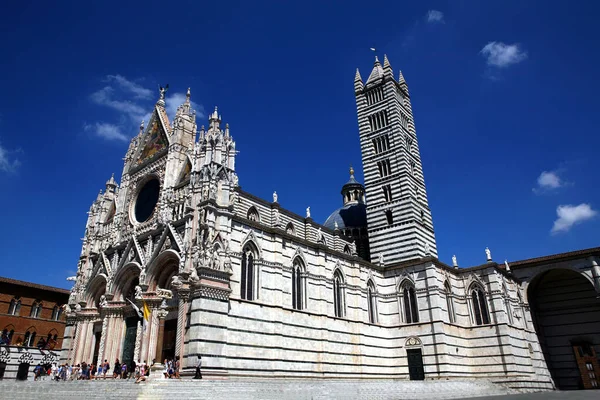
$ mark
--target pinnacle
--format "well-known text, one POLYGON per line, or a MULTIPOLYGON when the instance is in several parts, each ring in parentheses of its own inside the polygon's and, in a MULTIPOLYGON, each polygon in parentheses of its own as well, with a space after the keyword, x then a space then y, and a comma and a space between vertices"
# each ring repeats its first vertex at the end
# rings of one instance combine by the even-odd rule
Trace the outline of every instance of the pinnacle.
POLYGON ((389 61, 387 57, 388 56, 384 54, 384 62, 383 67, 386 68, 391 68, 390 62, 389 61))
POLYGON ((398 82, 399 83, 406 83, 404 76, 403 77, 402 71, 399 71, 398 82))
POLYGON ((356 70, 355 78, 355 82, 358 81, 362 81, 362 77, 361 76, 358 67, 356 70))

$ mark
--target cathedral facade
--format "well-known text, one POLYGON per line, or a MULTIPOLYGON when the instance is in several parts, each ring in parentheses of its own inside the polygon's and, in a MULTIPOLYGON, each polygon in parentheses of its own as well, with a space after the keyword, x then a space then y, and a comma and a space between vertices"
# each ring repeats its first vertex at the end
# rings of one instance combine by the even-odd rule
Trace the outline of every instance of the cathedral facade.
POLYGON ((382 65, 377 59, 365 83, 357 70, 354 83, 365 184, 357 182, 353 173, 342 189, 342 205, 322 225, 312 220, 309 208, 303 216, 281 208, 276 193, 267 201, 240 189, 235 166, 236 146, 228 125, 223 123, 217 109, 209 115, 208 128, 197 129, 195 113, 191 110, 190 92, 171 122, 165 110, 163 89, 150 120, 131 141, 119 185, 112 176, 89 210, 75 284, 70 294, 62 358, 70 363, 139 360, 148 362, 181 357, 183 372, 191 372, 201 355, 205 375, 225 377, 246 376, 289 377, 428 379, 477 378, 494 379, 520 388, 573 388, 593 385, 594 378, 583 370, 599 368, 595 351, 600 351, 600 273, 598 248, 497 265, 487 248, 483 265, 464 268, 439 262, 408 87, 401 73, 396 77, 386 56, 382 65))

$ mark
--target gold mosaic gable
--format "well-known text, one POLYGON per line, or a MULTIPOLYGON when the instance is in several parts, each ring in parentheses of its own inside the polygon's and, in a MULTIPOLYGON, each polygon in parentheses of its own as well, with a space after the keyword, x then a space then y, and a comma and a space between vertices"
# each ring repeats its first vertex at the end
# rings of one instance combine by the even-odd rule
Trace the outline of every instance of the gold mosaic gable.
POLYGON ((137 166, 149 160, 168 146, 168 140, 160 119, 155 111, 151 119, 151 121, 147 129, 144 140, 143 149, 140 154, 137 161, 137 166))

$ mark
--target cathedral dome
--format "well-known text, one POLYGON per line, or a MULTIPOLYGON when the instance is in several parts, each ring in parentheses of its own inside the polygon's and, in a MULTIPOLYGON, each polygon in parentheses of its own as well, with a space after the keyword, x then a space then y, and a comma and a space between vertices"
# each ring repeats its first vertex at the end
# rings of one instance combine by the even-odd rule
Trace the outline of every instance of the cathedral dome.
POLYGON ((350 166, 350 176, 349 180, 342 188, 341 193, 343 197, 343 206, 332 213, 323 225, 331 229, 335 229, 337 224, 337 228, 343 230, 347 228, 366 228, 367 224, 365 199, 364 198, 364 186, 355 179, 354 174, 354 170, 350 166))
POLYGON ((343 230, 347 228, 362 228, 367 226, 366 205, 361 203, 356 203, 352 204, 347 204, 333 212, 327 219, 324 224, 324 226, 331 229, 335 229, 336 222, 339 229, 343 230))

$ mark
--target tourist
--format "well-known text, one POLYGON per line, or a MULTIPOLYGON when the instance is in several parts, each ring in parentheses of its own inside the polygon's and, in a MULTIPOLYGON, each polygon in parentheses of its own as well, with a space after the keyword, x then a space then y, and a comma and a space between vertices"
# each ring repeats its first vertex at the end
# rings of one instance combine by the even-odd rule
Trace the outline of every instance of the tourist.
POLYGON ((34 381, 37 381, 40 377, 42 373, 43 368, 42 367, 39 363, 34 369, 34 381))
POLYGON ((106 375, 110 370, 110 365, 107 360, 108 359, 105 359, 103 365, 103 379, 107 378, 106 377, 106 375))
POLYGON ((169 364, 168 359, 165 358, 163 363, 164 367, 163 373, 165 378, 169 378, 169 364))
POLYGON ((115 362, 115 364, 113 372, 113 378, 115 379, 120 375, 121 371, 121 365, 118 358, 117 358, 115 362))
POLYGON ((127 377, 127 364, 124 362, 121 366, 121 379, 126 379, 127 377))
POLYGON ((201 371, 202 361, 202 357, 200 356, 199 355, 198 359, 195 372, 195 375, 193 379, 202 379, 201 371))
POLYGON ((136 368, 136 362, 132 359, 131 363, 130 364, 129 371, 129 375, 128 377, 129 379, 135 376, 136 368))
POLYGON ((179 356, 177 356, 174 363, 174 369, 175 377, 176 379, 180 379, 180 375, 179 371, 180 367, 180 363, 179 356))

